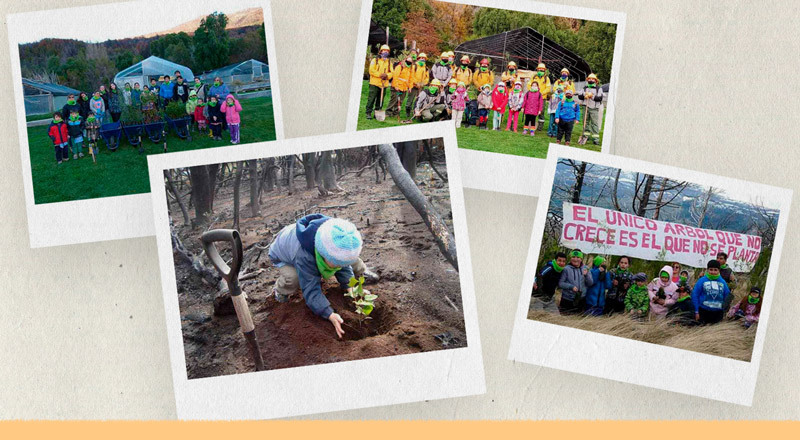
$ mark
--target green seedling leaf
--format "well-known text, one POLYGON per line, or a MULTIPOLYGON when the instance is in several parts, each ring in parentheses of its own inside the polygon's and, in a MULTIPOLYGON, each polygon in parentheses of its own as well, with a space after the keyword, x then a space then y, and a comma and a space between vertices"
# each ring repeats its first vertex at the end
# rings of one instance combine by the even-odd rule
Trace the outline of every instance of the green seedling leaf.
POLYGON ((368 316, 372 311, 374 307, 372 304, 367 304, 369 305, 362 306, 361 309, 362 309, 361 313, 366 316, 368 316))
POLYGON ((371 302, 377 299, 378 297, 377 295, 373 294, 368 294, 364 296, 364 300, 367 301, 371 302))
POLYGON ((348 284, 351 288, 355 286, 359 283, 358 282, 355 277, 351 277, 348 284))
POLYGON ((362 277, 359 277, 358 281, 359 285, 363 285, 365 282, 365 277, 361 276, 362 277))

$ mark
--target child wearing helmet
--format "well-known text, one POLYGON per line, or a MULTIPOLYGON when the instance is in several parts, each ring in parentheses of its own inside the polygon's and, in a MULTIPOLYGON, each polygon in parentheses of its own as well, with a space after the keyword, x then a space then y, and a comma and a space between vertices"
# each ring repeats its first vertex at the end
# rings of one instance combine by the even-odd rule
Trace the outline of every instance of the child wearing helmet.
POLYGON ((489 65, 489 58, 483 58, 477 65, 473 75, 473 85, 481 91, 484 85, 489 85, 491 90, 491 87, 493 87, 495 79, 494 74, 489 65))
POLYGON ((343 290, 349 290, 349 280, 353 277, 358 278, 366 271, 366 267, 360 257, 363 241, 360 233, 354 224, 344 219, 331 218, 321 214, 310 214, 283 228, 274 239, 269 248, 269 256, 272 262, 279 269, 279 276, 273 288, 273 294, 278 302, 286 302, 299 288, 307 306, 316 315, 331 322, 339 339, 344 333, 341 327, 343 320, 332 308, 321 288, 321 279, 335 277, 343 290))
POLYGON ((447 84, 453 76, 453 72, 450 63, 449 52, 443 52, 440 56, 440 61, 434 64, 434 65, 431 69, 431 73, 432 77, 438 80, 442 84, 447 84))
MULTIPOLYGON (((424 52, 416 55, 416 60, 414 60, 414 65, 412 69, 412 86, 409 91, 406 101, 405 110, 406 118, 410 117, 416 105, 416 101, 421 90, 428 85, 430 79, 428 69, 426 65, 427 61, 427 56, 424 52)), ((412 52, 412 60, 415 53, 417 52, 412 52)))
POLYGON ((507 70, 501 74, 501 79, 505 84, 507 90, 510 90, 516 82, 521 80, 520 79, 517 65, 514 61, 510 61, 507 66, 507 70))
POLYGON ((553 85, 554 88, 560 86, 565 90, 563 91, 571 90, 574 95, 575 92, 574 83, 569 77, 570 73, 567 68, 563 68, 560 73, 560 77, 557 79, 553 85))
POLYGON ((583 135, 588 136, 591 134, 592 143, 599 146, 600 130, 602 123, 603 97, 603 91, 595 74, 591 73, 587 78, 586 84, 581 92, 577 95, 583 103, 586 109, 586 120, 583 135))
POLYGON ((428 122, 441 119, 446 113, 447 109, 447 105, 445 100, 444 93, 441 89, 441 82, 437 79, 433 79, 430 83, 419 95, 415 111, 415 117, 420 117, 423 122, 428 122))
POLYGON ((471 61, 467 55, 463 55, 460 60, 459 66, 455 68, 454 76, 452 77, 456 79, 457 83, 464 83, 466 87, 466 85, 472 84, 472 79, 473 73, 469 65, 471 61))
POLYGON ((367 101, 365 110, 367 119, 372 119, 374 110, 379 110, 383 109, 383 99, 380 92, 385 90, 389 87, 392 74, 392 67, 389 58, 390 49, 388 45, 382 45, 379 50, 378 57, 371 59, 369 67, 369 88, 367 101))

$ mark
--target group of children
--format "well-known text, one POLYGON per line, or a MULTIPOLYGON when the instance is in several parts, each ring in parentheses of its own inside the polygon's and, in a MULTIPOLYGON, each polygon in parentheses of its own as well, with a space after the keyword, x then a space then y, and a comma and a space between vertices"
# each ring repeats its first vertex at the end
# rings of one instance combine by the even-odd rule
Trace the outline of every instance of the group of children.
POLYGON ((70 149, 74 160, 84 157, 82 144, 86 141, 94 157, 98 152, 97 146, 102 124, 119 121, 124 108, 132 107, 141 111, 144 124, 161 121, 160 113, 172 102, 184 103, 186 111, 200 132, 210 128, 209 136, 216 140, 221 140, 221 132, 226 129, 230 131, 231 143, 236 144, 240 142, 240 130, 242 106, 219 77, 215 78, 213 85, 207 88, 197 76, 192 84, 186 83, 180 73, 176 70, 174 83, 169 75, 165 75, 160 83, 154 78, 141 89, 139 82, 125 84, 121 91, 113 81, 107 89, 103 84, 90 96, 82 91, 77 99, 74 94, 69 94, 67 102, 59 112, 55 112, 48 128, 48 134, 54 145, 57 165, 70 160, 70 149))
POLYGON ((469 57, 464 55, 456 67, 454 52, 442 52, 439 61, 427 69, 427 55, 413 50, 403 59, 394 64, 389 60, 390 47, 383 44, 377 58, 371 59, 369 67, 369 91, 365 110, 367 119, 372 119, 375 110, 383 109, 383 100, 387 93, 391 95, 386 111, 386 116, 398 116, 404 105, 406 118, 416 117, 424 122, 447 119, 453 119, 457 128, 462 126, 462 121, 488 130, 489 113, 492 112, 492 130, 502 130, 503 119, 508 112, 505 131, 519 132, 520 119, 522 122, 522 134, 534 136, 538 128, 547 125, 547 135, 560 143, 570 144, 574 124, 582 119, 581 103, 586 111, 583 134, 591 139, 593 144, 599 145, 604 93, 595 74, 590 74, 582 91, 577 93, 568 69, 562 69, 560 78, 551 84, 546 65, 540 62, 532 77, 528 78, 520 72, 515 62, 511 61, 497 83, 488 58, 483 58, 472 70, 469 57), (472 100, 469 94, 471 86, 476 95, 472 100))
POLYGON ((728 255, 721 251, 715 259, 708 261, 706 270, 696 282, 690 283, 688 271, 682 269, 681 264, 676 262, 663 267, 656 276, 648 281, 648 276, 642 272, 634 274, 630 271, 631 259, 627 256, 620 256, 614 269, 607 270, 605 257, 597 255, 591 261, 591 265, 584 264, 584 255, 579 248, 567 253, 560 252, 537 273, 533 288, 533 295, 550 302, 559 288, 562 295, 557 307, 561 314, 582 314, 597 316, 624 313, 638 319, 674 317, 678 321, 685 324, 711 324, 719 322, 726 316, 731 319, 743 318, 743 324, 746 328, 758 322, 761 308, 761 289, 756 286, 751 287, 749 294, 732 306, 733 296, 731 290, 737 280, 732 270, 727 264, 728 255))

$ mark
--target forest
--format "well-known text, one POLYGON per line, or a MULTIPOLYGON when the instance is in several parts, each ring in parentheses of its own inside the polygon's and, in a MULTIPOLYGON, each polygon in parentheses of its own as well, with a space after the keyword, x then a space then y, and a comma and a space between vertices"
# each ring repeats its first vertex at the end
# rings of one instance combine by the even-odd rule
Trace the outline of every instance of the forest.
POLYGON ((530 27, 577 54, 587 61, 602 82, 609 83, 616 35, 616 24, 606 23, 493 8, 489 8, 427 0, 374 0, 372 18, 382 27, 388 27, 391 35, 399 39, 416 40, 418 47, 432 56, 448 50, 453 50, 462 42, 484 37, 523 27, 530 27))
POLYGON ((20 44, 19 49, 22 77, 44 82, 56 83, 84 91, 94 91, 102 84, 108 84, 118 72, 150 56, 154 55, 188 67, 196 74, 205 72, 237 62, 254 59, 268 63, 263 15, 260 8, 243 11, 255 15, 262 24, 233 28, 229 28, 229 17, 222 13, 212 13, 202 19, 198 27, 192 32, 184 31, 149 37, 136 37, 95 43, 71 39, 44 39, 34 43, 20 44))
MULTIPOLYGON (((467 344, 465 331, 447 171, 442 139, 427 140, 361 147, 167 170, 164 179, 171 225, 173 252, 189 379, 259 370, 282 368, 461 347, 467 344), (271 243, 282 228, 313 212, 347 220, 356 225, 364 241, 361 257, 367 267, 362 282, 369 295, 371 313, 364 314, 364 303, 345 295, 334 279, 322 281, 322 289, 334 310, 343 317, 344 339, 337 339, 330 322, 313 314, 298 293, 282 304, 271 293, 279 272, 268 255, 271 243), (246 330, 236 319, 229 286, 220 277, 202 243, 205 233, 219 229, 236 230, 241 242, 240 289, 245 293, 258 350, 247 345, 246 330)), ((220 252, 222 258, 232 261, 236 253, 227 245, 220 252)))

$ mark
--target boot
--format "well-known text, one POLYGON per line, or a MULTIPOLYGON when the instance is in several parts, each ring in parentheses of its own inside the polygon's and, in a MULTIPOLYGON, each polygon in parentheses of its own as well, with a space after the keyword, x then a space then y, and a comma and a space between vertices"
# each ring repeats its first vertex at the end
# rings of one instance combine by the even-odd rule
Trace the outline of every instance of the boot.
POLYGON ((524 135, 528 135, 529 131, 529 130, 527 127, 523 129, 523 133, 524 135))
POLYGON ((566 146, 569 146, 570 144, 569 140, 568 142, 567 140, 565 143, 566 146))
POLYGON ((595 145, 599 145, 599 140, 597 138, 593 138, 592 141, 593 144, 595 145))

